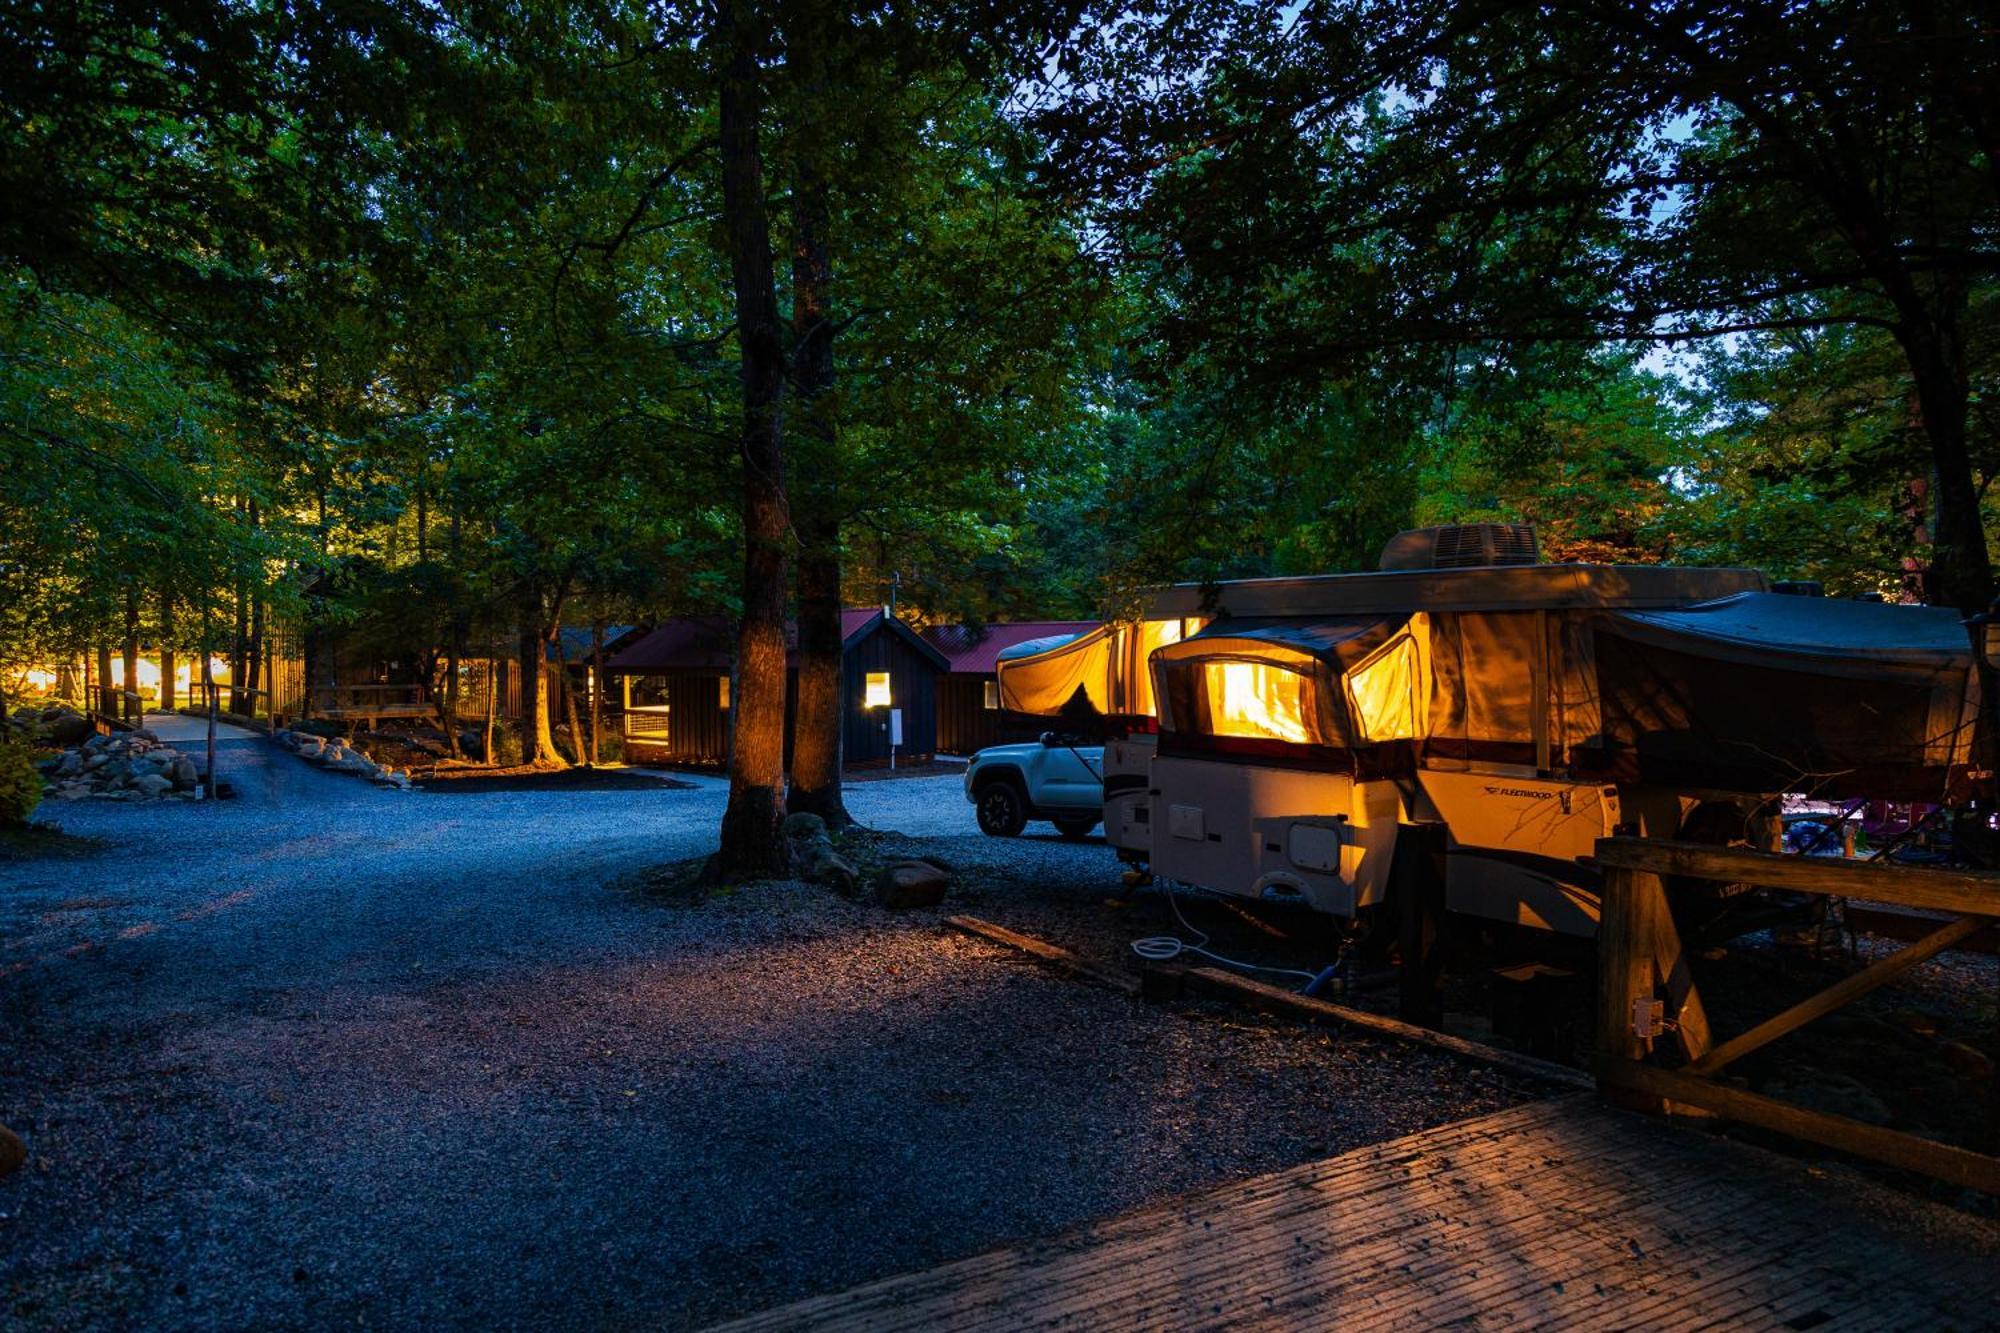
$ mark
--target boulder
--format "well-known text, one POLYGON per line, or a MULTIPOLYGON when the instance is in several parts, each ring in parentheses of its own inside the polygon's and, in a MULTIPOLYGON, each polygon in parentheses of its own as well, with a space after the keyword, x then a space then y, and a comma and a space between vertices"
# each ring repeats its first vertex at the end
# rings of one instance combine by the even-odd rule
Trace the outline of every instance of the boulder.
POLYGON ((950 885, 950 876, 935 866, 920 860, 905 860, 886 865, 877 878, 876 899, 880 906, 896 910, 936 906, 942 902, 950 885))
POLYGON ((131 779, 130 787, 148 797, 159 797, 172 790, 174 785, 171 778, 156 772, 139 774, 131 779))
POLYGON ((27 1151, 25 1145, 18 1135, 4 1126, 0 1126, 0 1179, 10 1175, 20 1168, 27 1158, 27 1151))
POLYGON ((79 745, 91 737, 94 729, 88 720, 77 714, 59 715, 48 723, 50 737, 57 744, 65 747, 79 745))

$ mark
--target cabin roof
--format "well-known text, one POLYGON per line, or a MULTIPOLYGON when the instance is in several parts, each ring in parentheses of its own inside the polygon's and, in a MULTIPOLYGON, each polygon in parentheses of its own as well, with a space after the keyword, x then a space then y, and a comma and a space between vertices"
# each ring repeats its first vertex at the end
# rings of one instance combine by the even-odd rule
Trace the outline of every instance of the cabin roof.
MULTIPOLYGON (((736 638, 736 621, 725 615, 675 617, 661 622, 610 660, 607 673, 641 675, 673 671, 728 671, 732 665, 736 638)), ((947 659, 900 620, 888 616, 883 608, 844 608, 841 613, 841 633, 844 652, 881 626, 902 638, 941 671, 947 669, 947 659)), ((796 659, 796 625, 788 623, 786 630, 788 657, 796 659)))
MULTIPOLYGON (((560 651, 557 643, 551 642, 546 649, 547 660, 558 663, 564 655, 572 666, 587 664, 592 656, 592 629, 588 626, 565 626, 559 631, 560 651)), ((638 627, 627 625, 613 625, 605 627, 604 640, 606 652, 614 655, 639 633, 638 627)))
POLYGON ((958 625, 933 626, 922 631, 922 637, 947 659, 949 672, 953 674, 991 674, 996 672, 999 655, 1005 650, 1023 643, 1050 637, 1085 633, 1097 627, 1096 621, 1050 621, 1019 621, 991 624, 981 627, 958 625))

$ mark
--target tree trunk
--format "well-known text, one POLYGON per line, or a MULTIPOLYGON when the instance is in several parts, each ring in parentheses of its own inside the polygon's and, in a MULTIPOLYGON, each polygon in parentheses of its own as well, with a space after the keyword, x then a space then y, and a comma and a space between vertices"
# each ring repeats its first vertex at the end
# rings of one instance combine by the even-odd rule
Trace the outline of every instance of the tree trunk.
POLYGON ((561 757, 555 746, 550 724, 548 691, 545 663, 546 640, 541 622, 542 611, 540 593, 531 584, 522 601, 519 631, 519 665, 521 672, 521 740, 522 760, 524 764, 561 763, 561 757))
POLYGON ((260 597, 253 597, 250 632, 246 656, 246 673, 244 681, 246 707, 243 711, 246 716, 255 716, 258 699, 257 690, 267 688, 265 665, 265 646, 266 602, 260 597))
POLYGON ((740 349, 744 414, 742 432, 742 501, 745 559, 736 663, 738 680, 730 764, 730 791, 712 875, 725 880, 781 876, 790 871, 781 829, 786 678, 785 611, 788 519, 783 473, 782 400, 785 367, 775 290, 759 131, 760 103, 757 33, 751 30, 751 7, 743 0, 722 0, 716 33, 726 60, 719 97, 719 133, 724 225, 730 255, 740 349))
POLYGON ((100 644, 97 648, 97 710, 99 714, 108 718, 115 718, 119 715, 117 709, 118 700, 111 670, 111 651, 108 644, 100 644))
MULTIPOLYGON (((1993 570, 1982 518, 1979 492, 1967 439, 1969 388, 1963 331, 1968 293, 1955 280, 1953 289, 1935 294, 1936 315, 1927 319, 1911 318, 1908 310, 1896 333, 1909 363, 1934 466, 1937 517, 1932 566, 1934 594, 1970 618, 2000 612, 2000 603, 1995 603, 1993 570)), ((1985 651, 1986 623, 1968 625, 1972 661, 1981 687, 1980 727, 1976 736, 1977 767, 1991 773, 2000 762, 2000 673, 1994 670, 1985 651)))
POLYGON ((440 725, 445 734, 447 753, 452 758, 461 758, 462 750, 459 740, 460 677, 463 646, 463 631, 455 622, 451 628, 446 657, 444 686, 439 707, 440 725))
POLYGON ((177 684, 178 663, 175 642, 176 628, 174 599, 171 591, 163 587, 160 591, 158 602, 160 673, 160 706, 162 711, 170 714, 176 711, 178 705, 177 684))
POLYGON ((603 656, 605 623, 601 618, 592 623, 592 654, 589 728, 590 762, 593 766, 602 759, 601 737, 602 697, 606 681, 603 656))
POLYGON ((558 680, 562 688, 565 718, 569 731, 571 748, 578 762, 586 766, 594 766, 594 755, 586 755, 584 734, 581 727, 574 695, 574 691, 566 649, 558 628, 554 636, 558 654, 558 680))
POLYGON ((128 588, 125 598, 124 633, 122 648, 124 679, 124 696, 121 700, 121 716, 140 725, 144 723, 143 702, 139 696, 140 686, 138 671, 140 641, 139 636, 139 597, 136 588, 128 588))
POLYGON ((494 743, 499 692, 501 687, 499 676, 500 658, 489 656, 486 660, 486 703, 483 736, 482 759, 490 767, 495 764, 494 743))
MULTIPOLYGON (((807 150, 796 170, 792 197, 793 381, 798 408, 793 417, 802 429, 794 438, 810 460, 811 483, 801 488, 799 530, 803 545, 798 558, 798 685, 788 808, 817 814, 834 830, 851 823, 842 795, 843 696, 838 458, 836 430, 825 409, 835 375, 830 300, 831 274, 826 235, 830 217, 827 184, 807 150)), ((817 67, 818 42, 799 43, 808 86, 824 86, 817 67)))
POLYGON ((240 691, 245 681, 249 614, 249 596, 246 584, 239 581, 235 590, 234 624, 230 655, 230 691, 228 711, 240 714, 243 710, 243 698, 240 691))

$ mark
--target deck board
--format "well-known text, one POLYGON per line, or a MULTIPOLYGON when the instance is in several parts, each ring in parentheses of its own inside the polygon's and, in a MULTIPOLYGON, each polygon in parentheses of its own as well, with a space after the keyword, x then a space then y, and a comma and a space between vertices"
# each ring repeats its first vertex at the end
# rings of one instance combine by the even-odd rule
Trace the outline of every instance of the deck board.
POLYGON ((1873 1184, 1843 1169, 1817 1167, 1693 1129, 1601 1107, 1586 1095, 1544 1101, 1449 1125, 1128 1214, 1062 1237, 1020 1245, 799 1302, 723 1326, 736 1333, 784 1330, 1270 1328, 1320 1327, 1529 1329, 1605 1325, 1633 1328, 1878 1327, 1976 1328, 2000 1325, 2000 1226, 1873 1184))

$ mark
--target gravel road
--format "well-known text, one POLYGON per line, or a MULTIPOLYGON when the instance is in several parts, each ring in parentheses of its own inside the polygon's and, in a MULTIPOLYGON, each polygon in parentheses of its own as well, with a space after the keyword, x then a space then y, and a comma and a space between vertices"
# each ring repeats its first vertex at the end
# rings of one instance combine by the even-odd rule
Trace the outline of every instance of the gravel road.
MULTIPOLYGON (((937 913, 884 914, 800 885, 755 886, 694 907, 668 905, 622 884, 633 872, 709 849, 723 787, 466 795, 387 791, 316 770, 256 739, 225 742, 219 763, 241 797, 205 805, 68 803, 45 814, 111 845, 95 857, 0 865, 0 1117, 30 1142, 29 1167, 0 1184, 0 1321, 16 1327, 691 1326, 1078 1225, 1140 1204, 1518 1101, 1536 1092, 1446 1058, 1215 1010, 1155 1008, 1068 980, 938 926, 937 913)), ((1102 842, 979 839, 953 775, 857 784, 851 806, 867 824, 927 838, 978 877, 974 910, 1032 928, 1119 932, 1154 908, 1105 906, 1115 867, 1102 842)))

